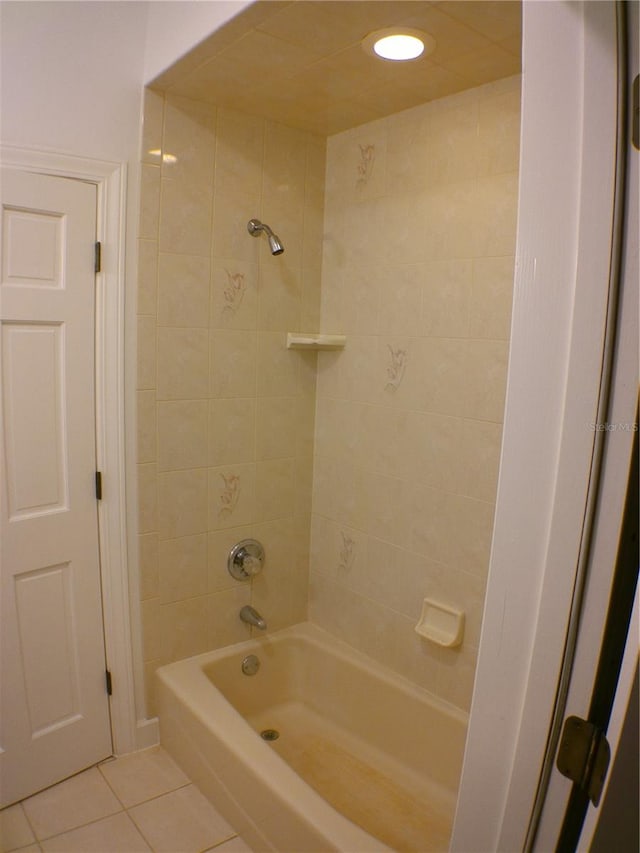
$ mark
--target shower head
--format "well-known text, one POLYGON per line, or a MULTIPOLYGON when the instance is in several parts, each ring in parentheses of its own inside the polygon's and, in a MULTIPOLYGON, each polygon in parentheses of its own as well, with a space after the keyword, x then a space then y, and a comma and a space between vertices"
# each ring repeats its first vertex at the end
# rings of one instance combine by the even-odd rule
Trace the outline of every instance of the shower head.
POLYGON ((252 219, 248 222, 247 229, 252 236, 259 236, 260 232, 264 231, 268 238, 270 248, 272 255, 279 255, 284 252, 284 248, 278 237, 273 232, 269 226, 261 222, 257 219, 252 219))

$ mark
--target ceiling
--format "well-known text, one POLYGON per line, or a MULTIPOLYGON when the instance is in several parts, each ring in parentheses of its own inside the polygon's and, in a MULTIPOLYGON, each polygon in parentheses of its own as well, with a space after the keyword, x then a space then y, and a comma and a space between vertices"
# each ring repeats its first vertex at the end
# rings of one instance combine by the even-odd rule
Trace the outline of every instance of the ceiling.
POLYGON ((410 107, 521 72, 521 2, 510 0, 487 0, 424 2, 420 0, 258 0, 206 39, 151 83, 151 88, 244 111, 326 136, 410 107), (371 31, 396 25, 422 29, 435 38, 436 48, 428 57, 404 63, 387 62, 364 52, 360 41, 371 31))

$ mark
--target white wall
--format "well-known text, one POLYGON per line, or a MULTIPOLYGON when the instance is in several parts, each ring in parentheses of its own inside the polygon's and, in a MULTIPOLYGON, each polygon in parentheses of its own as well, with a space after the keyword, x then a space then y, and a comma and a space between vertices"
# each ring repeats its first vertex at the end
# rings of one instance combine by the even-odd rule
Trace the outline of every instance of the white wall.
POLYGON ((92 158, 133 162, 137 160, 143 73, 147 4, 140 2, 2 2, 0 9, 1 88, 0 93, 0 138, 4 144, 50 150, 92 158))
POLYGON ((250 4, 251 0, 175 0, 175 2, 153 2, 149 3, 148 32, 145 54, 144 81, 148 84, 163 71, 228 20, 250 4))

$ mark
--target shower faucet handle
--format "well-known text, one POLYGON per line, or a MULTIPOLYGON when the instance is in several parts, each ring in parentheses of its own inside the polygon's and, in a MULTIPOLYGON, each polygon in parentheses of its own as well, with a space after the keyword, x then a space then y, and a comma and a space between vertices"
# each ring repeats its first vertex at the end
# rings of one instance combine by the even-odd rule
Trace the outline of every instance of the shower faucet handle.
POLYGON ((263 567, 265 556, 264 548, 257 540, 251 539, 246 539, 239 542, 230 550, 227 563, 228 571, 236 580, 245 581, 260 573, 263 567))

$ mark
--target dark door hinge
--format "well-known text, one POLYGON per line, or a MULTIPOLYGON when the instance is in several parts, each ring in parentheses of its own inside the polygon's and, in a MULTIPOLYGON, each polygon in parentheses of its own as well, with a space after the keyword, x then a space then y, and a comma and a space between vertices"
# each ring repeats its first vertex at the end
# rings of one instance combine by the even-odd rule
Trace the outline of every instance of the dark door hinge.
POLYGON ((589 798, 594 806, 598 805, 602 793, 610 759, 610 748, 604 732, 595 724, 576 716, 570 716, 565 720, 556 762, 558 770, 566 777, 573 781, 589 798))
POLYGON ((632 86, 632 96, 633 100, 632 109, 632 117, 631 121, 632 127, 632 141, 636 150, 640 150, 640 75, 635 76, 632 86))
POLYGON ((111 696, 113 691, 112 684, 112 676, 110 671, 106 669, 105 673, 106 681, 106 690, 108 695, 111 696))
POLYGON ((97 500, 102 500, 102 475, 100 471, 95 471, 95 494, 97 500))
POLYGON ((94 272, 99 273, 101 270, 101 242, 96 241, 95 245, 94 262, 94 272))

